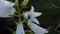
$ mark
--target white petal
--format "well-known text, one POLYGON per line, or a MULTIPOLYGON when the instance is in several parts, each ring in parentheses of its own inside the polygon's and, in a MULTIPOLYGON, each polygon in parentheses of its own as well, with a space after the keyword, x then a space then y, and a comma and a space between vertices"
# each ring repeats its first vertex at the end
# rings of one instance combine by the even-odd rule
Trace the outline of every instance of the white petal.
POLYGON ((4 3, 5 4, 9 6, 12 6, 16 3, 12 3, 8 1, 3 1, 4 3))
POLYGON ((35 23, 39 24, 39 21, 35 18, 31 18, 31 21, 35 23))
POLYGON ((32 31, 36 34, 42 34, 47 33, 49 32, 45 29, 41 27, 40 27, 37 25, 33 23, 30 22, 32 21, 28 21, 28 24, 32 31))
POLYGON ((37 17, 41 15, 43 13, 33 12, 32 15, 32 17, 37 17))
POLYGON ((8 17, 8 15, 15 13, 15 9, 11 7, 7 6, 0 6, 0 10, 1 14, 0 15, 2 14, 2 16, 0 16, 1 17, 8 17), (1 7, 2 7, 2 8, 1 9, 1 7))
POLYGON ((4 0, 2 1, 6 1, 8 0, 4 0))
MULTIPOLYGON (((11 4, 11 2, 5 1, 0 1, 0 17, 10 17, 8 15, 15 13, 15 10, 11 4)), ((13 3, 12 2, 12 4, 13 4, 13 3)))
POLYGON ((30 12, 34 12, 34 7, 32 5, 31 8, 30 12))
POLYGON ((1 11, 0 9, 0 17, 3 15, 4 11, 1 11))
POLYGON ((6 0, 0 0, 1 1, 8 1, 6 0))
POLYGON ((29 17, 28 13, 30 12, 24 12, 26 13, 22 13, 24 14, 24 18, 28 19, 28 15, 29 17))
MULTIPOLYGON (((1 14, 0 15, 2 14, 2 16, 5 16, 6 18, 7 14, 6 16, 7 13, 10 14, 10 10, 11 10, 9 6, 1 5, 0 6, 0 10, 1 14)), ((0 17, 1 17, 1 16, 0 16, 0 17)))
POLYGON ((18 24, 16 32, 16 34, 26 34, 24 32, 23 25, 22 24, 18 24))
POLYGON ((11 14, 14 14, 16 10, 13 8, 12 7, 11 14))

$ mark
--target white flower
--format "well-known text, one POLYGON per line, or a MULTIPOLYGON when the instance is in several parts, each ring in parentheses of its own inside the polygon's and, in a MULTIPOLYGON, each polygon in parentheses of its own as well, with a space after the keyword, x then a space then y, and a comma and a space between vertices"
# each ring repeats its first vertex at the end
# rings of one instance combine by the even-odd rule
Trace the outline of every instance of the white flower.
POLYGON ((17 27, 16 34, 26 34, 24 32, 23 25, 24 24, 18 24, 17 27))
POLYGON ((29 12, 25 12, 24 15, 25 18, 28 19, 32 19, 30 20, 36 23, 39 24, 38 20, 36 18, 34 18, 39 16, 43 13, 35 12, 34 13, 34 8, 35 7, 31 6, 31 10, 29 12))
POLYGON ((49 32, 45 29, 37 25, 32 22, 30 21, 32 20, 28 20, 28 25, 32 31, 36 34, 42 34, 47 33, 49 32))
POLYGON ((15 9, 13 7, 14 3, 12 3, 6 0, 0 0, 0 17, 11 17, 8 15, 13 14, 15 13, 15 9))
POLYGON ((35 23, 39 24, 38 20, 34 17, 38 17, 39 16, 43 13, 34 12, 34 8, 35 7, 31 6, 31 10, 29 12, 25 12, 24 15, 24 16, 28 21, 27 25, 28 23, 28 25, 35 34, 42 34, 47 33, 49 32, 45 29, 35 24, 33 23, 35 23))

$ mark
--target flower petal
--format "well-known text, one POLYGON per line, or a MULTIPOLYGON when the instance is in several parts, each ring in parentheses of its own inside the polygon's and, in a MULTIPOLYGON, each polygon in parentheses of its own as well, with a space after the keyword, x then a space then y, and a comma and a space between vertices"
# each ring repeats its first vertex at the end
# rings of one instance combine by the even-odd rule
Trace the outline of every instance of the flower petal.
POLYGON ((32 5, 31 8, 30 12, 34 12, 34 7, 32 5))
POLYGON ((13 7, 10 14, 14 14, 15 13, 15 9, 13 7))
POLYGON ((38 20, 36 18, 32 18, 31 21, 35 23, 39 24, 38 20))
POLYGON ((28 13, 30 12, 24 12, 26 13, 22 13, 24 14, 24 18, 28 19, 28 15, 29 17, 28 13))
POLYGON ((8 1, 7 1, 3 0, 5 1, 1 0, 0 3, 0 10, 1 14, 0 12, 0 17, 10 17, 8 15, 15 13, 15 10, 12 5, 14 3, 12 3, 8 1))
POLYGON ((8 0, 4 0, 2 1, 6 1, 8 0))
POLYGON ((30 22, 32 21, 28 21, 28 25, 35 34, 42 34, 47 33, 49 32, 45 29, 41 27, 40 27, 37 25, 33 23, 30 22))
POLYGON ((15 13, 15 9, 11 7, 8 6, 5 6, 3 5, 3 6, 0 6, 0 12, 2 13, 0 14, 1 16, 0 17, 8 17, 8 15, 15 13), (2 8, 1 8, 2 7, 2 8), (2 14, 2 15, 1 14, 2 14))
POLYGON ((18 24, 16 32, 16 34, 26 34, 24 32, 23 25, 22 24, 18 24))
POLYGON ((12 3, 8 1, 3 1, 4 3, 5 4, 9 6, 12 6, 16 3, 12 3))
POLYGON ((32 17, 37 17, 41 15, 43 13, 33 12, 32 15, 32 17))

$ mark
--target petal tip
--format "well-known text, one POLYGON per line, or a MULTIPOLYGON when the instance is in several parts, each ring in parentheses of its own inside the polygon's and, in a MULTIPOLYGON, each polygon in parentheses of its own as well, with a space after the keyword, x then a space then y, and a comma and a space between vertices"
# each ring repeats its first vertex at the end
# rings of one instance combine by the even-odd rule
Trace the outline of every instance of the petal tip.
POLYGON ((31 4, 31 10, 29 11, 33 12, 34 10, 34 8, 31 4))

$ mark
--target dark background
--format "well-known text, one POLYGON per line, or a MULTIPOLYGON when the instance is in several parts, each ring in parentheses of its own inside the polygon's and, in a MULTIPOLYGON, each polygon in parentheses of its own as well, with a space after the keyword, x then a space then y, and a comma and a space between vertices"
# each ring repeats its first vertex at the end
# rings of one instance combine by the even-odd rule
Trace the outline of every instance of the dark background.
POLYGON ((57 8, 60 7, 60 0, 32 0, 28 2, 35 7, 35 11, 40 12, 43 14, 39 17, 38 18, 40 22, 41 25, 45 27, 46 27, 58 24, 60 21, 60 8, 57 8), (56 7, 52 6, 55 5, 56 7))
MULTIPOLYGON (((43 28, 48 28, 50 26, 54 26, 60 23, 60 0, 29 0, 28 6, 29 6, 33 5, 35 8, 36 13, 37 12, 41 12, 43 14, 40 16, 36 18, 39 20, 40 26, 45 27, 43 28)), ((10 32, 7 28, 7 26, 12 29, 15 30, 16 28, 15 29, 16 25, 14 22, 14 21, 8 19, 10 18, 0 18, 0 33, 2 34, 6 33, 4 34, 12 34, 12 32, 10 32)), ((23 0, 18 0, 21 2, 23 0)), ((14 1, 15 0, 13 0, 13 1, 14 1)))

